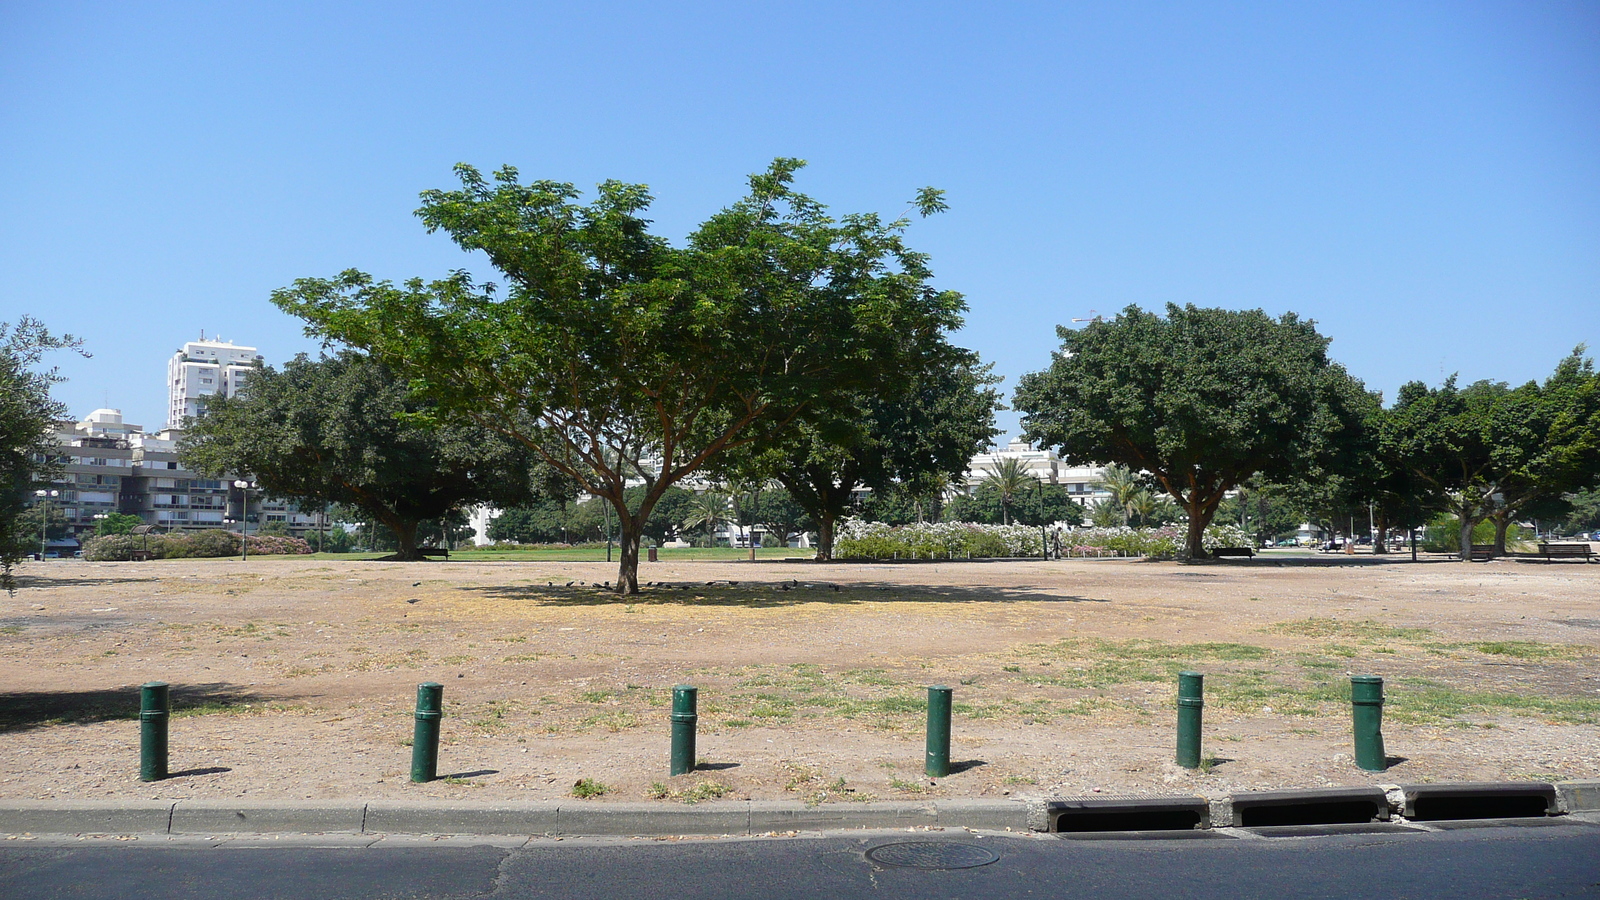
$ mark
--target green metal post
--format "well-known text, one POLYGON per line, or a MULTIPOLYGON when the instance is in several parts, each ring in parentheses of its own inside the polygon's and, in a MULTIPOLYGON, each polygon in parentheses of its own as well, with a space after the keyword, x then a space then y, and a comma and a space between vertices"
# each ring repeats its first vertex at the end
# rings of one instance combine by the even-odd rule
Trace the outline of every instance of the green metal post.
POLYGON ((166 682, 150 682, 141 686, 141 705, 140 714, 141 736, 141 755, 140 780, 146 782, 164 780, 169 776, 168 759, 168 726, 170 710, 169 687, 166 682))
POLYGON ((1179 672, 1177 704, 1178 717, 1176 763, 1185 768, 1199 768, 1201 759, 1201 732, 1203 701, 1203 674, 1191 671, 1179 672))
POLYGON ((697 716, 697 688, 689 685, 676 685, 673 690, 671 727, 670 774, 674 776, 691 772, 695 765, 697 716))
POLYGON ((1387 762, 1382 735, 1383 679, 1377 676, 1351 676, 1355 757, 1356 765, 1364 771, 1381 772, 1387 770, 1387 762))
POLYGON ((438 744, 442 714, 442 684, 435 682, 425 682, 418 685, 410 781, 417 783, 429 782, 437 778, 438 744))
POLYGON ((950 751, 952 696, 952 688, 936 684, 927 688, 927 728, 925 762, 925 773, 931 777, 947 777, 950 772, 950 751))

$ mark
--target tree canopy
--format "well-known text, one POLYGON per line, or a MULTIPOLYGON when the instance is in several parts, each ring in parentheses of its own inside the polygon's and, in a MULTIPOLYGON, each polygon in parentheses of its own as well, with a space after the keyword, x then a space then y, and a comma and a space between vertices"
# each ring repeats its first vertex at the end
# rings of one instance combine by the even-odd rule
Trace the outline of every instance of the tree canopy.
POLYGON ((1326 454, 1329 437, 1355 421, 1353 396, 1360 385, 1326 356, 1327 339, 1292 313, 1275 319, 1259 310, 1235 311, 1168 304, 1165 317, 1130 306, 1112 320, 1097 320, 1078 330, 1057 328, 1063 345, 1048 369, 1022 377, 1013 403, 1022 412, 1025 437, 1059 448, 1062 457, 1076 464, 1116 463, 1147 474, 1181 505, 1189 518, 1186 551, 1190 557, 1204 557, 1203 533, 1227 493, 1259 472, 1269 478, 1290 478, 1326 454))
POLYGON ((523 448, 490 430, 468 425, 434 425, 425 420, 432 404, 414 396, 383 363, 349 350, 317 359, 300 354, 278 371, 265 366, 251 378, 249 393, 241 397, 213 396, 207 415, 187 421, 179 450, 188 467, 211 476, 234 473, 253 477, 265 494, 300 501, 341 504, 363 511, 395 533, 401 559, 418 559, 418 523, 445 518, 465 504, 493 502, 509 505, 532 498, 533 463, 523 448))
POLYGON ((14 324, 0 323, 0 589, 14 590, 12 567, 37 544, 39 523, 35 521, 30 529, 18 519, 33 497, 34 486, 60 472, 59 451, 51 427, 66 414, 65 406, 51 398, 50 387, 62 380, 55 368, 40 369, 45 352, 63 349, 79 351, 82 343, 70 335, 54 336, 39 321, 24 315, 14 324))
POLYGON ((818 529, 817 559, 831 559, 835 522, 848 512, 857 489, 865 486, 876 492, 900 491, 914 495, 926 494, 931 482, 947 483, 963 474, 973 455, 987 448, 996 432, 994 411, 1001 406, 993 385, 998 381, 972 352, 949 345, 941 333, 917 336, 920 347, 907 347, 909 364, 885 376, 872 390, 848 393, 829 405, 810 409, 796 426, 777 439, 758 445, 743 468, 782 484, 818 529))
MULTIPOLYGON (((487 179, 470 165, 457 166, 460 190, 424 192, 418 214, 429 229, 445 231, 465 251, 482 251, 506 280, 504 292, 459 273, 427 284, 417 278, 399 286, 351 270, 333 279, 303 279, 273 295, 278 306, 309 321, 311 332, 367 349, 437 404, 440 416, 453 416, 512 437, 615 508, 621 539, 618 592, 637 593, 638 550, 645 524, 667 489, 735 447, 774 438, 807 411, 872 388, 906 366, 907 336, 938 335, 959 324, 960 296, 932 288, 926 258, 903 243, 907 219, 884 222, 875 213, 831 217, 823 205, 791 188, 799 160, 781 159, 750 179, 747 196, 701 223, 680 248, 651 233, 643 215, 652 200, 645 186, 606 181, 587 205, 570 183, 521 180, 509 166, 487 179), (630 480, 642 481, 646 494, 635 509, 624 496, 630 480)), ((924 215, 944 208, 937 191, 923 189, 913 203, 924 215)))
POLYGON ((1550 379, 1513 388, 1503 382, 1481 381, 1459 388, 1453 376, 1435 389, 1416 381, 1403 386, 1382 428, 1381 445, 1405 472, 1441 498, 1458 525, 1457 543, 1462 560, 1470 560, 1473 528, 1487 519, 1495 523, 1495 547, 1503 553, 1506 530, 1516 518, 1535 512, 1554 519, 1571 506, 1566 498, 1600 483, 1600 380, 1581 346, 1559 364, 1550 379))

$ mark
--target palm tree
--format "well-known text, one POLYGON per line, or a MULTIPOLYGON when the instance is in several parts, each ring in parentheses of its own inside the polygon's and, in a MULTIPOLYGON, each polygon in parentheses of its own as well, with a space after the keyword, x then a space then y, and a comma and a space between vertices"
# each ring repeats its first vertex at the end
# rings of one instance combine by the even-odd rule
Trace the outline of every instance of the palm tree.
POLYGON ((714 543, 715 530, 728 521, 729 499, 727 495, 716 489, 709 489, 696 495, 682 524, 688 529, 703 528, 707 537, 708 544, 714 543))
POLYGON ((1122 525, 1128 526, 1131 512, 1130 505, 1137 492, 1144 490, 1142 482, 1138 474, 1125 467, 1118 465, 1111 465, 1104 469, 1098 483, 1099 487, 1105 489, 1111 494, 1111 499, 1122 509, 1122 525))
POLYGON ((1158 498, 1148 490, 1141 486, 1130 495, 1124 505, 1125 513, 1125 525, 1129 517, 1136 517, 1139 525, 1144 526, 1148 525, 1152 519, 1158 507, 1158 498))
POLYGON ((1009 457, 1000 460, 986 475, 982 483, 989 486, 1000 496, 1002 511, 1002 524, 1009 525, 1009 505, 1015 498, 1026 490, 1034 479, 1028 473, 1020 460, 1014 457, 1009 457))

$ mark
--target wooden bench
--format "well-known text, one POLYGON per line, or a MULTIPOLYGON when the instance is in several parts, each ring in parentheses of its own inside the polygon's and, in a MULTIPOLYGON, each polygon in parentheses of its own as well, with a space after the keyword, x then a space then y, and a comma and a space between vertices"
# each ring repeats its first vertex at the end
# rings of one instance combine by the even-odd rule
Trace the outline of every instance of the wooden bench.
POLYGON ((1546 560, 1578 558, 1587 561, 1595 557, 1589 543, 1540 543, 1538 546, 1539 552, 1546 560))
POLYGON ((449 550, 446 548, 423 547, 418 550, 419 555, 424 558, 435 557, 442 557, 447 561, 449 558, 449 550))
POLYGON ((1214 558, 1239 557, 1252 558, 1255 554, 1253 549, 1248 547, 1222 547, 1211 550, 1210 555, 1214 558))

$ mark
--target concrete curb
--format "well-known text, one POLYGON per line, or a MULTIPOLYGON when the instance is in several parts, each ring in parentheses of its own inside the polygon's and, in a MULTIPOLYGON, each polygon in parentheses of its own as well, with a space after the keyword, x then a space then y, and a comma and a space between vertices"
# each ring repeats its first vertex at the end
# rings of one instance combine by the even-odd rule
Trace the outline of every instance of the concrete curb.
POLYGON ((0 801, 0 834, 88 834, 92 833, 193 834, 347 833, 356 834, 513 834, 641 836, 702 835, 750 835, 780 832, 935 826, 989 830, 1028 831, 1028 807, 1024 802, 955 799, 918 802, 886 802, 808 805, 781 801, 718 801, 695 804, 540 801, 469 804, 385 801, 228 801, 206 800, 106 802, 65 800, 0 801))
MULTIPOLYGON (((667 803, 612 803, 574 800, 479 803, 381 801, 71 800, 0 800, 0 834, 418 834, 612 836, 735 835, 926 826, 1024 832, 1041 830, 1051 804, 1065 801, 1045 799, 1031 801, 952 799, 924 801, 823 804, 816 807, 789 801, 717 801, 691 805, 667 803)), ((1208 827, 1234 826, 1236 811, 1259 801, 1291 797, 1338 799, 1382 789, 1330 789, 1320 791, 1239 793, 1209 803, 1208 827)), ((1555 812, 1600 812, 1600 779, 1555 783, 1555 812)), ((1195 795, 1164 798, 1095 798, 1091 806, 1117 807, 1119 800, 1140 800, 1134 806, 1148 810, 1167 800, 1174 809, 1190 809, 1205 801, 1195 795)), ((1542 783, 1428 785, 1424 793, 1468 789, 1481 793, 1545 787, 1542 783)), ((1404 816, 1420 785, 1388 791, 1385 811, 1404 816)))

